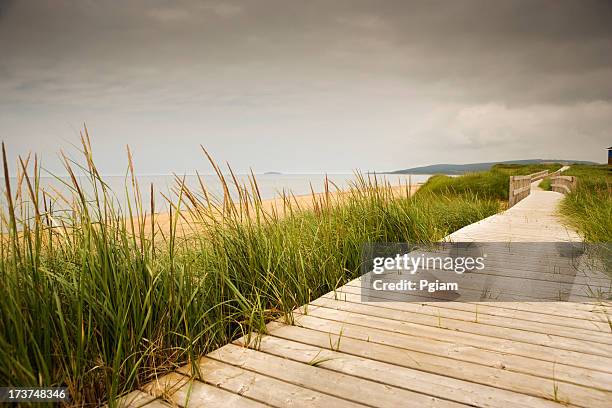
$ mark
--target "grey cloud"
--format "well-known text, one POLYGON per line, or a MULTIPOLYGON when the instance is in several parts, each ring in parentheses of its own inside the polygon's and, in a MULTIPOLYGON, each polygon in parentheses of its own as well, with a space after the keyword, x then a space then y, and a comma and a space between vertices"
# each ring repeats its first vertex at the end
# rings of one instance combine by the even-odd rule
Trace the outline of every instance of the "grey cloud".
MULTIPOLYGON (((602 117, 612 103, 612 3, 608 1, 359 1, 171 1, 159 0, 107 1, 59 0, 0 2, 0 127, 25 148, 36 140, 38 129, 51 124, 56 128, 94 118, 96 124, 109 119, 100 133, 115 133, 137 145, 150 137, 161 137, 162 129, 176 129, 186 143, 199 143, 197 134, 218 135, 218 141, 206 139, 230 159, 251 160, 277 169, 283 166, 309 167, 308 159, 298 164, 281 158, 305 143, 298 138, 328 143, 330 156, 310 160, 316 168, 365 166, 402 167, 400 160, 438 161, 439 155, 432 146, 415 156, 397 157, 397 163, 379 164, 367 156, 373 136, 387 142, 427 148, 429 139, 440 145, 472 150, 473 159, 489 154, 487 141, 521 140, 538 132, 578 134, 592 146, 604 143, 610 123, 602 117), (250 138, 277 139, 283 135, 294 142, 280 145, 278 157, 250 158, 223 146, 221 137, 250 144, 250 138), (333 160, 349 139, 353 140, 352 153, 333 160), (139 128, 149 136, 134 135, 139 128), (573 117, 577 125, 567 127, 573 117)), ((587 148, 567 150, 590 157, 587 148)), ((509 155, 523 153, 509 145, 505 151, 509 155)))
POLYGON ((16 0, 0 0, 0 18, 2 18, 5 13, 6 15, 6 13, 15 1, 16 0))

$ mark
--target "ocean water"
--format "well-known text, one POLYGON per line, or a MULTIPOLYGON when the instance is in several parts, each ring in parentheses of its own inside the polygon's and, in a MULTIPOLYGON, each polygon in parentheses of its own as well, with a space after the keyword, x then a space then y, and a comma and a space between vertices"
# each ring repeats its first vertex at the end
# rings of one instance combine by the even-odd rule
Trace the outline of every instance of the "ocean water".
MULTIPOLYGON (((298 195, 306 195, 311 193, 311 185, 316 194, 324 191, 325 174, 255 174, 262 200, 275 198, 284 193, 298 195)), ((149 209, 150 197, 150 186, 153 185, 156 212, 168 210, 167 197, 176 201, 177 181, 173 175, 139 175, 137 177, 141 192, 144 207, 149 209)), ((123 176, 103 176, 103 180, 114 194, 118 204, 125 208, 126 200, 126 185, 131 195, 131 180, 123 176)), ((42 189, 56 195, 60 193, 65 196, 71 196, 71 189, 65 184, 71 184, 68 177, 56 177, 41 176, 40 185, 42 189)), ((421 183, 426 181, 431 175, 412 175, 376 174, 378 181, 385 180, 394 185, 403 185, 421 183)), ((222 185, 216 175, 201 175, 202 181, 211 196, 223 197, 222 185)), ((355 174, 331 174, 327 176, 339 189, 346 189, 355 178, 355 174)), ((188 174, 184 179, 186 185, 196 193, 200 193, 201 189, 197 176, 188 174)), ((90 194, 92 189, 87 177, 78 177, 80 184, 86 195, 90 194)), ((239 173, 237 177, 239 184, 249 186, 249 175, 239 173)), ((2 197, 1 201, 3 209, 6 209, 5 181, 2 177, 1 182, 2 197)), ((230 176, 225 176, 230 185, 230 193, 233 199, 237 198, 236 188, 231 188, 233 182, 230 176)), ((11 188, 14 196, 16 190, 17 178, 11 177, 11 188)), ((55 203, 55 208, 61 207, 61 199, 55 203)), ((27 193, 27 188, 24 183, 23 192, 27 193)), ((332 192, 336 187, 330 186, 332 192)))

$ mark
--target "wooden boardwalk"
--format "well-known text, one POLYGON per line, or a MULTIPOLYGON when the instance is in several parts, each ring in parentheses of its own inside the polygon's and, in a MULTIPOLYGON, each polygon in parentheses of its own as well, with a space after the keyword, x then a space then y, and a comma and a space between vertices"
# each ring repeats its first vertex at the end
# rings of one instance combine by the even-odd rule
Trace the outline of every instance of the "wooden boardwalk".
MULTIPOLYGON (((525 302, 393 302, 362 302, 360 281, 357 279, 295 311, 293 325, 271 322, 266 335, 240 339, 210 353, 199 361, 201 379, 190 379, 188 366, 164 376, 123 398, 120 405, 134 407, 178 406, 243 407, 273 406, 278 407, 387 407, 400 406, 423 407, 562 407, 612 407, 612 329, 608 316, 612 317, 611 303, 525 302)), ((581 237, 563 226, 554 212, 562 194, 543 191, 532 185, 532 193, 509 210, 463 228, 446 238, 453 241, 490 241, 523 242, 578 241, 581 237)), ((539 284, 547 284, 544 276, 539 284)))
POLYGON ((581 239, 576 232, 565 227, 560 221, 559 217, 556 213, 556 209, 563 196, 562 194, 550 191, 545 191, 536 186, 540 181, 532 183, 530 195, 508 210, 467 226, 449 235, 446 239, 458 242, 465 241, 526 242, 547 242, 580 241, 581 239))

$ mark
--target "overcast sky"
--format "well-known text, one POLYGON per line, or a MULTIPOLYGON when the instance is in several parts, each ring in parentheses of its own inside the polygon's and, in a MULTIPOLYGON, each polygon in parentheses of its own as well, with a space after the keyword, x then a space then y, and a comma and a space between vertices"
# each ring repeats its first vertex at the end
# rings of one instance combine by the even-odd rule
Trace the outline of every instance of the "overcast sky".
POLYGON ((444 162, 458 163, 529 158, 555 158, 606 161, 605 148, 612 145, 612 1, 328 1, 186 1, 0 0, 0 138, 5 141, 11 156, 37 151, 51 170, 59 169, 55 153, 78 141, 78 130, 85 121, 93 138, 95 159, 104 173, 122 173, 126 166, 125 145, 132 147, 139 173, 162 173, 207 170, 198 146, 202 144, 220 161, 229 161, 238 171, 339 172, 354 170, 387 170, 444 162))

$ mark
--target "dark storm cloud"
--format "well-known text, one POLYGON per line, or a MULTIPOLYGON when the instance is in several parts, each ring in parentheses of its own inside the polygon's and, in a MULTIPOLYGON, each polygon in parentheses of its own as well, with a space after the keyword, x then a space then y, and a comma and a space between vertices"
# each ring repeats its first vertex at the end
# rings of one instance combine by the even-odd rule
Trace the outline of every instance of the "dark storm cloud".
MULTIPOLYGON (((295 1, 90 1, 52 0, 0 2, 0 117, 17 140, 33 141, 35 136, 23 137, 17 133, 35 134, 36 125, 20 125, 32 113, 41 124, 96 118, 129 128, 129 141, 136 144, 145 139, 133 134, 134 128, 162 138, 160 127, 150 122, 164 117, 164 126, 180 128, 187 144, 199 139, 194 130, 219 137, 209 142, 235 160, 250 160, 223 147, 221 136, 249 144, 249 139, 260 136, 278 140, 283 134, 296 140, 295 145, 279 143, 280 157, 305 143, 304 138, 325 141, 332 153, 322 156, 315 166, 347 169, 359 165, 390 167, 415 159, 409 156, 389 158, 390 164, 378 164, 367 156, 374 135, 391 144, 408 144, 429 161, 439 161, 435 146, 447 145, 465 149, 466 160, 494 154, 486 144, 508 142, 506 155, 524 155, 520 142, 537 137, 533 144, 544 149, 556 134, 589 141, 591 150, 609 136, 612 94, 612 1, 295 1), (352 139, 353 161, 335 151, 352 139)), ((295 162, 270 157, 275 167, 290 166, 295 162)), ((104 125, 105 132, 117 134, 128 132, 117 126, 104 125)), ((596 157, 584 148, 567 151, 587 158, 596 157)), ((548 155, 546 151, 536 151, 536 156, 548 155)))

